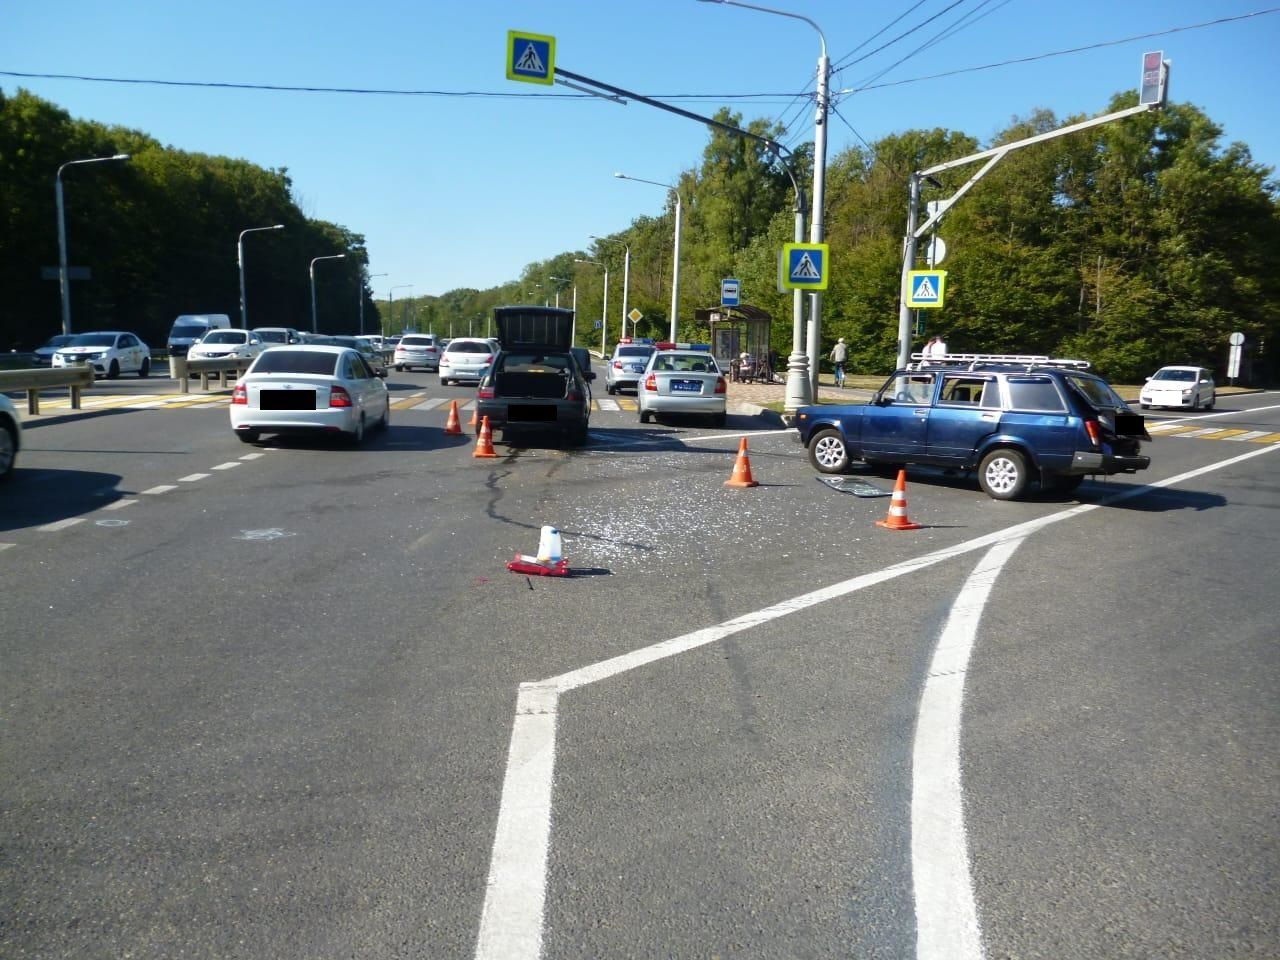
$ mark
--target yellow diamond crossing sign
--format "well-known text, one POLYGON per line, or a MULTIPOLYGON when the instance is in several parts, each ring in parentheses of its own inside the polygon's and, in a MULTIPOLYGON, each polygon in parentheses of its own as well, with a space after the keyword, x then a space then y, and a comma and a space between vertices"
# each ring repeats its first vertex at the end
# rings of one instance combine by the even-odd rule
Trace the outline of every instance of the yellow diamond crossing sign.
POLYGON ((549 85, 554 83, 555 37, 531 33, 524 31, 510 30, 507 35, 507 50, 506 75, 508 79, 549 85))
POLYGON ((940 308, 944 305, 946 270, 920 270, 908 272, 906 296, 906 306, 914 308, 940 308))

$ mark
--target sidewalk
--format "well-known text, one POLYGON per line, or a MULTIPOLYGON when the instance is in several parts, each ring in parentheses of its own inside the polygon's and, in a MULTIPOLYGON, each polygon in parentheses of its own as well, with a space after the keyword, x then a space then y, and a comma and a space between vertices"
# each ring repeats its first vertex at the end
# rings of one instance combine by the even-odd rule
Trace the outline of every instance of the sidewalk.
MULTIPOLYGON (((764 416, 783 426, 782 414, 778 411, 767 408, 765 404, 776 404, 780 408, 785 400, 785 384, 746 383, 727 381, 727 401, 730 411, 749 415, 764 416)), ((853 403, 866 402, 874 391, 854 388, 841 389, 828 384, 821 384, 819 388, 819 399, 824 402, 837 403, 844 402, 853 403)))

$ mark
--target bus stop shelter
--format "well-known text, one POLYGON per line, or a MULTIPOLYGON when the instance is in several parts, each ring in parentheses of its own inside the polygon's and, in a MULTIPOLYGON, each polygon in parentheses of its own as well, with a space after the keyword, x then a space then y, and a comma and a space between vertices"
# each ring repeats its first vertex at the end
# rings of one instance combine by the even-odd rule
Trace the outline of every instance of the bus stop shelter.
POLYGON ((774 382, 775 359, 772 355, 771 340, 772 316, 760 308, 747 304, 734 307, 718 307, 696 310, 695 315, 699 323, 709 325, 712 352, 721 368, 730 372, 733 381, 756 382, 774 382))

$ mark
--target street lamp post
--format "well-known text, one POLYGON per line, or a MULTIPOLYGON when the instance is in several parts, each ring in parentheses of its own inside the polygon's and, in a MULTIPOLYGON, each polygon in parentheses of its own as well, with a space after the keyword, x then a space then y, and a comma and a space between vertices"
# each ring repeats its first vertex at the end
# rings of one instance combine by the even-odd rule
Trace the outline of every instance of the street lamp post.
MULTIPOLYGON (((575 258, 574 262, 602 266, 604 273, 604 283, 601 318, 601 353, 602 357, 606 355, 607 311, 608 278, 609 274, 608 267, 603 262, 575 258)), ((575 288, 575 300, 574 305, 576 326, 576 285, 575 288)))
MULTIPOLYGON (((393 285, 389 290, 388 321, 390 325, 387 333, 391 335, 394 331, 394 291, 397 289, 412 289, 414 285, 412 284, 393 285)), ((452 337, 452 322, 450 328, 452 337)))
POLYGON ((313 334, 318 332, 317 325, 316 291, 315 286, 315 264, 322 260, 345 259, 346 254, 339 254, 313 258, 310 263, 309 273, 310 275, 311 299, 312 329, 313 334))
POLYGON ((627 326, 629 291, 629 268, 631 255, 630 246, 624 241, 590 235, 589 238, 597 241, 621 245, 625 247, 624 270, 624 280, 621 315, 621 337, 625 339, 627 335, 627 326))
POLYGON ((680 251, 681 219, 682 211, 680 194, 676 186, 659 182, 629 176, 617 171, 615 177, 649 184, 665 188, 675 195, 675 218, 673 252, 673 266, 672 295, 669 339, 674 343, 677 339, 677 332, 679 297, 680 251))
POLYGON ((364 315, 365 287, 369 280, 378 277, 384 277, 388 275, 387 273, 367 274, 362 271, 359 287, 359 335, 364 336, 364 315))
POLYGON ((130 154, 117 154, 112 156, 69 161, 58 167, 55 178, 55 193, 58 224, 59 256, 59 276, 63 335, 70 335, 71 331, 68 262, 64 199, 62 180, 62 171, 70 166, 111 161, 126 161, 130 159, 130 154))
MULTIPOLYGON (((822 30, 814 21, 802 15, 736 0, 701 0, 735 6, 799 20, 808 24, 818 33, 820 40, 820 54, 817 65, 813 190, 810 229, 810 243, 821 243, 824 235, 823 211, 825 186, 825 170, 829 100, 829 64, 826 40, 822 30)), ((821 293, 813 290, 810 294, 810 310, 807 347, 811 396, 816 400, 818 392, 821 322, 821 293)), ((787 392, 790 397, 792 389, 789 377, 787 392)))
POLYGON ((245 283, 243 242, 245 234, 253 232, 281 230, 285 228, 283 224, 277 224, 272 226, 253 228, 249 228, 240 232, 238 240, 238 264, 240 291, 240 316, 242 329, 248 329, 247 324, 246 291, 245 283))
POLYGON ((560 284, 568 283, 572 283, 571 279, 555 276, 551 276, 547 279, 556 283, 555 296, 555 305, 557 309, 560 307, 560 295, 561 289, 560 284))

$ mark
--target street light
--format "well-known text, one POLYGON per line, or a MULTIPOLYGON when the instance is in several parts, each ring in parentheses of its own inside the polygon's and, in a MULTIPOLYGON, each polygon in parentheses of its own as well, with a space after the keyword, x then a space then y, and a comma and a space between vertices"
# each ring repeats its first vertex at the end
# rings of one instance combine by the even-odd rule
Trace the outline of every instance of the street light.
POLYGON ((284 224, 277 224, 272 226, 253 228, 249 228, 240 232, 238 240, 238 263, 240 290, 240 316, 242 329, 248 329, 247 320, 243 243, 244 236, 248 233, 262 231, 284 230, 284 224))
POLYGON ((627 332, 629 284, 630 245, 623 241, 591 235, 588 239, 621 245, 625 247, 624 270, 624 281, 621 316, 621 337, 625 339, 627 332))
MULTIPOLYGON (((818 33, 820 40, 820 53, 817 66, 817 75, 812 208, 810 226, 810 243, 821 243, 824 235, 823 207, 824 203, 826 147, 829 100, 828 86, 830 70, 825 37, 821 29, 814 21, 803 15, 735 0, 701 0, 701 1, 735 6, 799 20, 808 24, 818 33)), ((811 395, 816 401, 818 394, 819 359, 821 324, 821 292, 811 290, 808 338, 808 354, 811 395)), ((787 392, 791 396, 792 388, 789 376, 787 392)))
POLYGON ((71 332, 68 263, 62 172, 65 168, 75 165, 113 161, 126 161, 130 159, 130 154, 117 154, 112 156, 69 161, 59 166, 55 178, 56 207, 58 220, 59 258, 59 274, 62 320, 62 333, 69 336, 71 332))
POLYGON ((615 172, 615 177, 649 184, 665 188, 675 195, 675 221, 674 230, 672 296, 669 339, 674 343, 677 339, 677 329, 679 300, 680 242, 682 207, 678 188, 669 184, 629 176, 620 172, 615 172))
POLYGON ((313 258, 310 263, 311 308, 312 316, 312 333, 318 333, 317 324, 316 297, 315 282, 315 264, 322 260, 344 259, 347 254, 339 254, 313 258))
MULTIPOLYGON (((576 344, 576 315, 577 287, 576 282, 566 278, 553 276, 548 279, 562 283, 573 283, 573 295, 572 302, 573 318, 571 322, 571 345, 576 344)), ((560 291, 557 285, 556 296, 556 306, 559 307, 559 299, 560 291)))
MULTIPOLYGON (((388 320, 391 326, 388 330, 389 334, 394 327, 394 291, 397 289, 412 289, 414 284, 403 284, 401 285, 392 286, 389 290, 388 320)), ((452 323, 450 327, 452 337, 452 323)))
MULTIPOLYGON (((606 355, 607 309, 608 277, 608 267, 603 262, 575 258, 574 262, 601 266, 604 271, 604 284, 601 320, 601 353, 602 357, 606 355)), ((576 320, 576 287, 575 289, 575 322, 576 320)))
POLYGON ((365 287, 369 280, 379 277, 384 277, 390 275, 387 273, 369 274, 365 273, 362 268, 362 274, 360 278, 359 291, 359 332, 362 337, 364 334, 364 315, 365 287))

